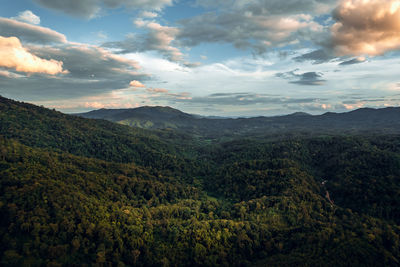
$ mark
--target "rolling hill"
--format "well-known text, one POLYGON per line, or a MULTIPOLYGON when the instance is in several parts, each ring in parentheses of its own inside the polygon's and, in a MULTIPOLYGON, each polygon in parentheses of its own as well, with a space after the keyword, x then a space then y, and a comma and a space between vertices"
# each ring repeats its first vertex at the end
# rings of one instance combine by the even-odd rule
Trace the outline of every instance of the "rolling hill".
MULTIPOLYGON (((398 266, 400 257, 400 135, 358 132, 336 135, 326 135, 314 128, 315 135, 304 135, 294 131, 290 137, 273 140, 255 135, 231 135, 229 140, 217 140, 212 143, 192 135, 169 129, 151 130, 125 126, 102 120, 87 119, 0 97, 0 239, 0 262, 2 266, 75 266, 79 265, 120 266, 377 266, 398 266)), ((387 126, 389 121, 397 116, 397 109, 361 110, 343 114, 326 114, 316 117, 304 114, 295 114, 274 119, 282 121, 293 120, 295 116, 334 121, 341 127, 343 117, 347 117, 346 126, 357 121, 366 126, 365 113, 372 120, 387 126)), ((192 116, 169 109, 159 108, 165 119, 182 116, 183 120, 193 120, 192 116)), ((267 120, 272 118, 255 118, 246 120, 267 120)), ((394 122, 391 131, 395 132, 397 126, 394 122)))
POLYGON ((148 129, 172 129, 209 138, 215 137, 215 138, 232 136, 249 135, 260 135, 287 134, 294 131, 319 134, 323 133, 332 134, 353 133, 351 134, 364 132, 373 133, 400 133, 400 108, 390 108, 376 109, 364 108, 345 113, 327 113, 315 116, 300 112, 285 116, 265 117, 243 118, 211 118, 188 114, 169 107, 141 107, 132 109, 105 109, 95 110, 87 113, 75 114, 81 117, 96 119, 102 119, 130 126, 148 129))

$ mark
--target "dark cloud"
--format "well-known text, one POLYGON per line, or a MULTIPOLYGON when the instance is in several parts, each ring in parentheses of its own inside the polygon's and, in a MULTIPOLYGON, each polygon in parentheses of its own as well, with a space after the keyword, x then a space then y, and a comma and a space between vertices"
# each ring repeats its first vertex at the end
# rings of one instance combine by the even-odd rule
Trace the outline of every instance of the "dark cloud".
POLYGON ((366 99, 354 100, 350 100, 342 101, 342 104, 349 105, 353 105, 358 104, 362 102, 381 102, 387 100, 383 98, 379 99, 366 99))
POLYGON ((300 79, 295 81, 291 81, 291 83, 295 84, 304 85, 308 85, 317 86, 322 85, 327 81, 322 79, 321 80, 322 75, 318 73, 314 72, 308 72, 300 75, 300 79))
POLYGON ((297 68, 296 70, 283 73, 277 73, 276 76, 277 77, 289 80, 290 83, 294 84, 312 86, 318 86, 322 85, 327 81, 320 78, 322 78, 322 73, 312 72, 308 72, 300 74, 295 73, 299 70, 297 68))
POLYGON ((146 98, 152 102, 157 101, 166 102, 170 105, 189 105, 193 107, 203 107, 220 108, 224 106, 241 106, 270 105, 268 106, 279 105, 277 106, 312 104, 323 100, 325 99, 309 98, 291 98, 268 95, 269 94, 258 94, 249 92, 235 93, 216 93, 204 96, 193 96, 188 93, 179 93, 163 92, 160 90, 156 94, 151 90, 146 90, 147 93, 146 98))
POLYGON ((267 15, 255 15, 249 11, 248 13, 241 11, 226 13, 213 12, 207 13, 191 18, 183 20, 179 22, 181 26, 177 38, 182 45, 191 47, 204 43, 229 43, 240 49, 252 49, 254 53, 261 54, 273 47, 285 45, 298 42, 298 39, 309 40, 321 30, 320 25, 313 21, 311 16, 300 14, 296 14, 289 16, 267 15))
POLYGON ((133 35, 133 34, 129 36, 124 40, 120 41, 107 42, 101 45, 104 46, 102 47, 117 49, 117 53, 122 54, 132 53, 137 52, 151 51, 151 45, 149 49, 146 46, 146 35, 133 35))
POLYGON ((364 62, 367 60, 363 57, 357 57, 359 58, 354 58, 340 63, 339 65, 345 66, 346 65, 350 65, 359 64, 364 62))
POLYGON ((302 55, 294 58, 293 59, 298 62, 311 61, 314 63, 312 64, 320 64, 331 61, 331 60, 335 58, 335 56, 331 53, 330 52, 323 49, 319 49, 302 55))
POLYGON ((11 78, 0 79, 0 95, 27 101, 59 100, 61 100, 78 97, 93 95, 111 91, 113 89, 122 88, 126 86, 125 82, 114 80, 103 80, 99 81, 86 79, 80 79, 68 78, 56 79, 48 76, 35 74, 29 77, 11 78))
POLYGON ((134 35, 130 36, 125 39, 121 41, 109 42, 102 44, 103 47, 109 48, 118 49, 117 53, 122 54, 151 51, 155 51, 159 52, 167 59, 174 62, 178 62, 183 60, 183 55, 178 48, 174 47, 169 43, 165 42, 165 38, 169 37, 167 38, 172 41, 174 38, 171 33, 168 33, 167 30, 162 31, 158 31, 154 30, 147 33, 148 34, 134 35), (164 33, 160 36, 159 32, 163 32, 164 33), (164 37, 164 39, 158 38, 159 37, 164 37))
POLYGON ((183 99, 173 99, 172 102, 183 102, 192 104, 211 105, 221 106, 223 105, 238 106, 242 106, 260 104, 275 104, 279 105, 288 104, 310 103, 318 101, 320 99, 310 98, 292 98, 274 97, 269 95, 252 93, 220 93, 212 94, 207 96, 199 97, 194 97, 183 99))
POLYGON ((208 8, 217 8, 227 10, 236 10, 249 11, 255 14, 268 14, 266 15, 275 14, 311 13, 313 14, 322 12, 328 10, 334 4, 338 1, 334 0, 288 0, 284 1, 278 0, 256 0, 248 1, 226 0, 197 0, 196 3, 197 5, 208 8))
POLYGON ((18 21, 13 19, 3 18, 0 17, 0 36, 7 37, 16 37, 25 42, 41 44, 60 43, 66 43, 67 41, 66 37, 62 34, 48 28, 47 28, 18 21))
POLYGON ((240 49, 252 49, 254 54, 263 54, 268 50, 276 47, 294 44, 305 41, 319 42, 326 35, 324 27, 313 19, 315 15, 326 13, 333 9, 337 1, 333 0, 319 1, 321 0, 290 0, 286 1, 276 0, 258 0, 248 1, 226 0, 197 0, 195 4, 209 9, 209 12, 190 18, 181 21, 181 32, 177 37, 185 46, 194 46, 203 43, 229 43, 240 49))
POLYGON ((240 92, 238 93, 217 93, 211 94, 208 96, 213 98, 218 97, 223 97, 240 96, 246 96, 250 94, 251 93, 246 92, 240 93, 240 92))
POLYGON ((97 15, 100 11, 102 7, 113 8, 117 8, 123 6, 134 9, 142 8, 158 10, 163 8, 165 6, 172 4, 172 0, 33 0, 36 2, 45 7, 55 10, 74 16, 86 18, 91 18, 97 15))
POLYGON ((126 59, 115 55, 102 48, 96 46, 84 45, 66 45, 64 46, 50 48, 48 47, 31 47, 29 50, 42 58, 48 59, 50 58, 64 62, 63 67, 69 71, 69 76, 73 78, 82 79, 100 79, 104 80, 109 79, 115 79, 116 75, 121 76, 126 76, 125 83, 129 84, 134 79, 129 79, 128 77, 138 76, 137 71, 140 67, 136 61, 126 59))

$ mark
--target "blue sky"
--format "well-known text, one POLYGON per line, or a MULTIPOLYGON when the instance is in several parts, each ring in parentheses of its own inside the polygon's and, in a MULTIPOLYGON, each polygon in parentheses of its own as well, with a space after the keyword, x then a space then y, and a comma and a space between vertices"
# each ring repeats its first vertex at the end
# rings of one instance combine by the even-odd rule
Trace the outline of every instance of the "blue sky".
POLYGON ((209 115, 235 116, 278 115, 300 111, 316 114, 332 111, 341 112, 363 107, 399 106, 400 102, 400 0, 253 0, 197 0, 189 1, 157 0, 25 0, 10 1, 0 0, 0 94, 6 97, 34 103, 65 112, 79 112, 102 108, 131 108, 146 105, 168 105, 190 113, 209 115))

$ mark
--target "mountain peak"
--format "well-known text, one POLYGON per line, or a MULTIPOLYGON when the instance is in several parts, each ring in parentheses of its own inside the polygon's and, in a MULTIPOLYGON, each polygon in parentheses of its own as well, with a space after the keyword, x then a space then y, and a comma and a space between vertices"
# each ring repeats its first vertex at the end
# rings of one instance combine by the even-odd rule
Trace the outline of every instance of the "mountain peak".
POLYGON ((143 106, 141 107, 140 107, 132 109, 133 110, 142 110, 155 111, 159 112, 176 113, 183 114, 185 113, 177 109, 173 108, 169 106, 143 106))
POLYGON ((289 115, 290 116, 313 116, 311 114, 304 112, 296 112, 289 115))

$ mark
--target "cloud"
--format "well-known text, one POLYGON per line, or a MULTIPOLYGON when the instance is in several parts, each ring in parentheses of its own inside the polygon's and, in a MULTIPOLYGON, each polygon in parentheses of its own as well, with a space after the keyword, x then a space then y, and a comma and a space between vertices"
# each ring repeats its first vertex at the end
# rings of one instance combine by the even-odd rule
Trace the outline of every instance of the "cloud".
POLYGON ((130 82, 129 85, 129 86, 139 88, 143 88, 146 86, 140 82, 136 80, 134 80, 130 82))
POLYGON ((145 18, 154 18, 158 17, 158 14, 156 12, 144 11, 140 14, 140 17, 145 18))
POLYGON ((250 107, 255 108, 255 104, 259 107, 263 105, 271 105, 278 106, 294 104, 306 104, 315 103, 324 99, 310 98, 305 97, 303 98, 294 98, 273 96, 266 94, 259 94, 250 92, 232 93, 215 93, 203 96, 194 96, 188 92, 174 93, 166 89, 158 88, 148 88, 145 92, 149 94, 136 95, 136 99, 145 99, 145 103, 149 104, 160 103, 164 105, 182 105, 194 108, 197 107, 202 107, 203 109, 213 107, 223 108, 230 107, 250 107))
POLYGON ((317 86, 322 85, 327 81, 319 78, 323 77, 322 76, 322 74, 314 72, 307 72, 300 75, 300 79, 296 81, 292 81, 290 82, 294 84, 305 85, 310 85, 317 86))
POLYGON ((140 81, 149 80, 149 75, 139 72, 140 66, 136 61, 122 57, 95 45, 87 45, 79 43, 68 42, 64 35, 50 29, 22 22, 12 19, 0 18, 0 34, 7 34, 2 39, 0 63, 3 68, 0 81, 0 94, 28 101, 34 100, 72 98, 104 93, 114 90, 129 87, 129 83, 134 80, 140 81), (21 75, 22 71, 30 75, 21 75), (63 73, 62 77, 57 76, 58 73, 63 73), (13 74, 12 70, 18 72, 13 74))
POLYGON ((31 11, 29 10, 25 10, 27 11, 20 12, 19 11, 18 16, 13 18, 14 19, 24 22, 37 25, 40 24, 40 18, 31 11))
POLYGON ((114 90, 110 92, 94 95, 75 98, 62 99, 58 100, 45 100, 35 101, 35 103, 39 105, 43 105, 49 108, 53 108, 67 112, 77 113, 95 109, 106 108, 130 108, 139 107, 138 100, 132 95, 133 91, 129 89, 121 89, 117 90, 114 90))
POLYGON ((275 97, 268 95, 264 94, 260 94, 249 92, 244 92, 242 93, 216 93, 205 96, 197 96, 184 99, 175 99, 175 101, 180 102, 184 102, 192 104, 210 105, 227 106, 243 106, 261 104, 271 104, 278 105, 287 104, 312 103, 320 100, 319 99, 313 98, 295 98, 275 97))
POLYGON ((8 70, 0 69, 0 76, 2 76, 8 78, 19 78, 24 77, 24 75, 15 73, 8 70))
POLYGON ((7 38, 0 36, 0 67, 10 68, 14 69, 19 72, 32 73, 43 73, 53 75, 61 73, 67 73, 67 71, 63 69, 63 62, 52 59, 49 60, 43 59, 31 53, 25 48, 22 45, 19 39, 15 37, 11 37, 7 38))
POLYGON ((336 22, 331 28, 332 34, 332 43, 337 54, 341 56, 346 55, 366 55, 375 56, 384 54, 386 52, 400 49, 400 2, 397 0, 342 0, 337 8, 333 11, 333 16, 336 22))
POLYGON ((299 14, 280 16, 272 14, 267 16, 267 15, 248 12, 238 11, 233 13, 223 13, 213 12, 207 13, 191 18, 180 21, 181 27, 177 39, 184 45, 189 47, 198 45, 202 43, 229 43, 240 49, 246 49, 250 48, 256 53, 260 54, 266 52, 266 50, 274 47, 295 44, 302 40, 309 40, 314 35, 323 30, 322 27, 312 19, 310 15, 299 14))
POLYGON ((136 71, 141 67, 137 62, 114 54, 103 48, 92 45, 78 44, 63 45, 65 46, 51 48, 47 47, 31 47, 31 50, 42 57, 50 57, 59 60, 63 60, 65 66, 70 72, 69 77, 77 79, 88 79, 94 81, 99 81, 121 79, 116 83, 127 87, 134 78, 144 76, 136 71))
POLYGON ((285 1, 277 0, 255 0, 249 1, 227 0, 197 0, 196 4, 203 7, 220 8, 227 10, 240 10, 254 13, 255 14, 262 14, 266 15, 275 14, 284 14, 303 13, 307 13, 320 14, 329 11, 333 4, 335 4, 336 0, 289 0, 285 1))
POLYGON ((80 97, 104 93, 114 90, 129 87, 130 82, 134 80, 141 81, 149 79, 148 75, 138 72, 139 66, 136 61, 130 60, 114 54, 102 48, 96 46, 80 44, 68 44, 57 46, 30 46, 28 51, 45 60, 51 59, 63 62, 63 68, 69 71, 61 78, 45 75, 37 75, 15 79, 8 78, 0 79, 0 94, 29 100, 58 99, 80 97))
POLYGON ((184 47, 189 48, 205 43, 228 43, 239 49, 251 49, 254 54, 264 54, 267 50, 288 45, 295 45, 303 41, 308 41, 320 38, 325 29, 314 18, 312 14, 319 14, 331 6, 334 1, 304 0, 279 1, 275 0, 239 1, 219 1, 214 5, 208 1, 197 1, 197 5, 208 7, 213 6, 217 9, 199 15, 178 21, 177 26, 164 26, 154 21, 143 19, 156 17, 156 13, 141 13, 142 19, 136 19, 135 26, 147 30, 146 34, 131 35, 122 41, 104 43, 103 46, 120 50, 120 53, 126 53, 150 51, 157 51, 170 61, 178 62, 187 67, 198 67, 200 63, 186 62, 180 48, 184 47))
POLYGON ((339 65, 345 66, 347 65, 351 65, 358 64, 362 63, 366 61, 366 58, 364 57, 356 57, 358 58, 354 58, 340 63, 339 65))
POLYGON ((128 36, 125 40, 105 43, 104 47, 119 49, 121 53, 126 53, 152 51, 157 51, 170 61, 177 62, 190 68, 201 66, 198 62, 194 63, 185 61, 185 56, 181 51, 182 47, 188 48, 207 43, 225 43, 230 44, 239 49, 249 49, 255 54, 259 55, 275 48, 291 45, 297 45, 304 41, 315 41, 321 39, 326 33, 327 28, 314 19, 314 15, 327 11, 333 6, 334 0, 321 1, 317 0, 302 0, 280 1, 275 0, 233 1, 216 1, 215 5, 209 1, 196 1, 197 6, 210 7, 215 7, 217 10, 206 10, 207 12, 199 15, 178 21, 176 26, 164 26, 159 23, 146 18, 154 18, 157 13, 142 13, 135 22, 136 27, 146 29, 148 33, 128 36))
POLYGON ((147 29, 148 33, 145 39, 144 46, 148 47, 148 50, 153 50, 161 52, 165 56, 170 60, 175 62, 182 61, 183 55, 178 48, 171 45, 179 31, 176 27, 163 26, 158 23, 152 21, 138 20, 134 22, 138 27, 147 29))
POLYGON ((298 62, 311 61, 314 63, 312 64, 320 64, 331 61, 331 60, 335 58, 335 56, 329 51, 323 49, 319 49, 313 51, 294 58, 293 59, 298 62))
MULTIPOLYGON (((109 77, 112 78, 116 74, 121 74, 134 76, 138 76, 137 70, 140 68, 139 64, 135 61, 116 55, 103 48, 94 45, 78 44, 71 44, 63 46, 50 48, 48 47, 32 47, 34 52, 44 57, 50 57, 61 60, 61 58, 73 77, 86 78, 98 78, 105 79, 109 77)), ((132 79, 129 79, 129 81, 125 81, 127 86, 132 79)))
POLYGON ((110 42, 105 43, 101 46, 109 48, 119 49, 119 53, 124 54, 128 53, 152 51, 156 51, 162 54, 167 59, 173 62, 176 62, 190 68, 197 67, 202 63, 194 62, 189 62, 185 61, 183 53, 174 44, 176 36, 178 35, 180 30, 175 27, 164 26, 156 22, 142 19, 139 19, 134 21, 134 22, 137 27, 146 29, 147 33, 140 35, 129 35, 124 41, 110 42))
POLYGON ((182 60, 183 55, 178 48, 172 46, 171 44, 175 38, 176 34, 178 33, 178 29, 173 27, 169 27, 163 26, 155 22, 151 22, 142 20, 138 20, 134 23, 139 27, 148 29, 148 34, 136 35, 132 34, 128 35, 126 39, 122 41, 110 42, 105 43, 101 46, 109 48, 119 49, 119 53, 123 54, 137 52, 154 51, 158 51, 162 54, 168 59, 175 62, 182 60))
POLYGON ((169 91, 167 89, 159 88, 147 88, 146 91, 152 93, 168 93, 169 91))
POLYGON ((69 1, 61 0, 33 0, 36 2, 45 7, 55 10, 60 11, 69 15, 85 18, 92 18, 99 14, 102 8, 102 7, 111 8, 115 8, 124 7, 134 9, 141 9, 160 10, 166 6, 172 5, 173 1, 171 0, 67 0, 69 1))
POLYGON ((295 71, 291 71, 282 73, 278 73, 274 76, 288 80, 293 84, 312 86, 318 86, 322 85, 327 81, 320 78, 322 78, 322 74, 321 73, 313 72, 308 72, 300 74, 298 74, 294 73, 298 70, 293 70, 295 71))
POLYGON ((185 61, 184 63, 183 61, 183 64, 185 67, 192 68, 200 67, 202 64, 201 62, 189 62, 185 61))
POLYGON ((319 42, 326 33, 325 24, 315 17, 328 12, 335 6, 337 0, 290 0, 286 1, 276 0, 254 0, 250 1, 234 0, 197 0, 196 5, 206 8, 207 13, 179 21, 181 30, 177 38, 182 44, 190 47, 203 43, 226 43, 231 44, 240 49, 251 49, 253 53, 259 54, 263 54, 269 49, 290 45, 295 45, 304 41, 319 42))
POLYGON ((9 37, 16 37, 25 42, 42 44, 59 43, 66 43, 67 41, 65 35, 59 33, 51 29, 23 22, 18 21, 13 19, 3 18, 0 17, 0 36, 9 37))
MULTIPOLYGON (((94 109, 119 109, 124 108, 126 109, 131 108, 136 108, 140 106, 137 104, 126 103, 122 103, 118 101, 119 102, 105 102, 107 103, 101 102, 86 102, 82 104, 71 106, 75 109, 79 107, 94 109)), ((68 107, 69 106, 55 106, 55 108, 62 108, 64 109, 68 107)))

